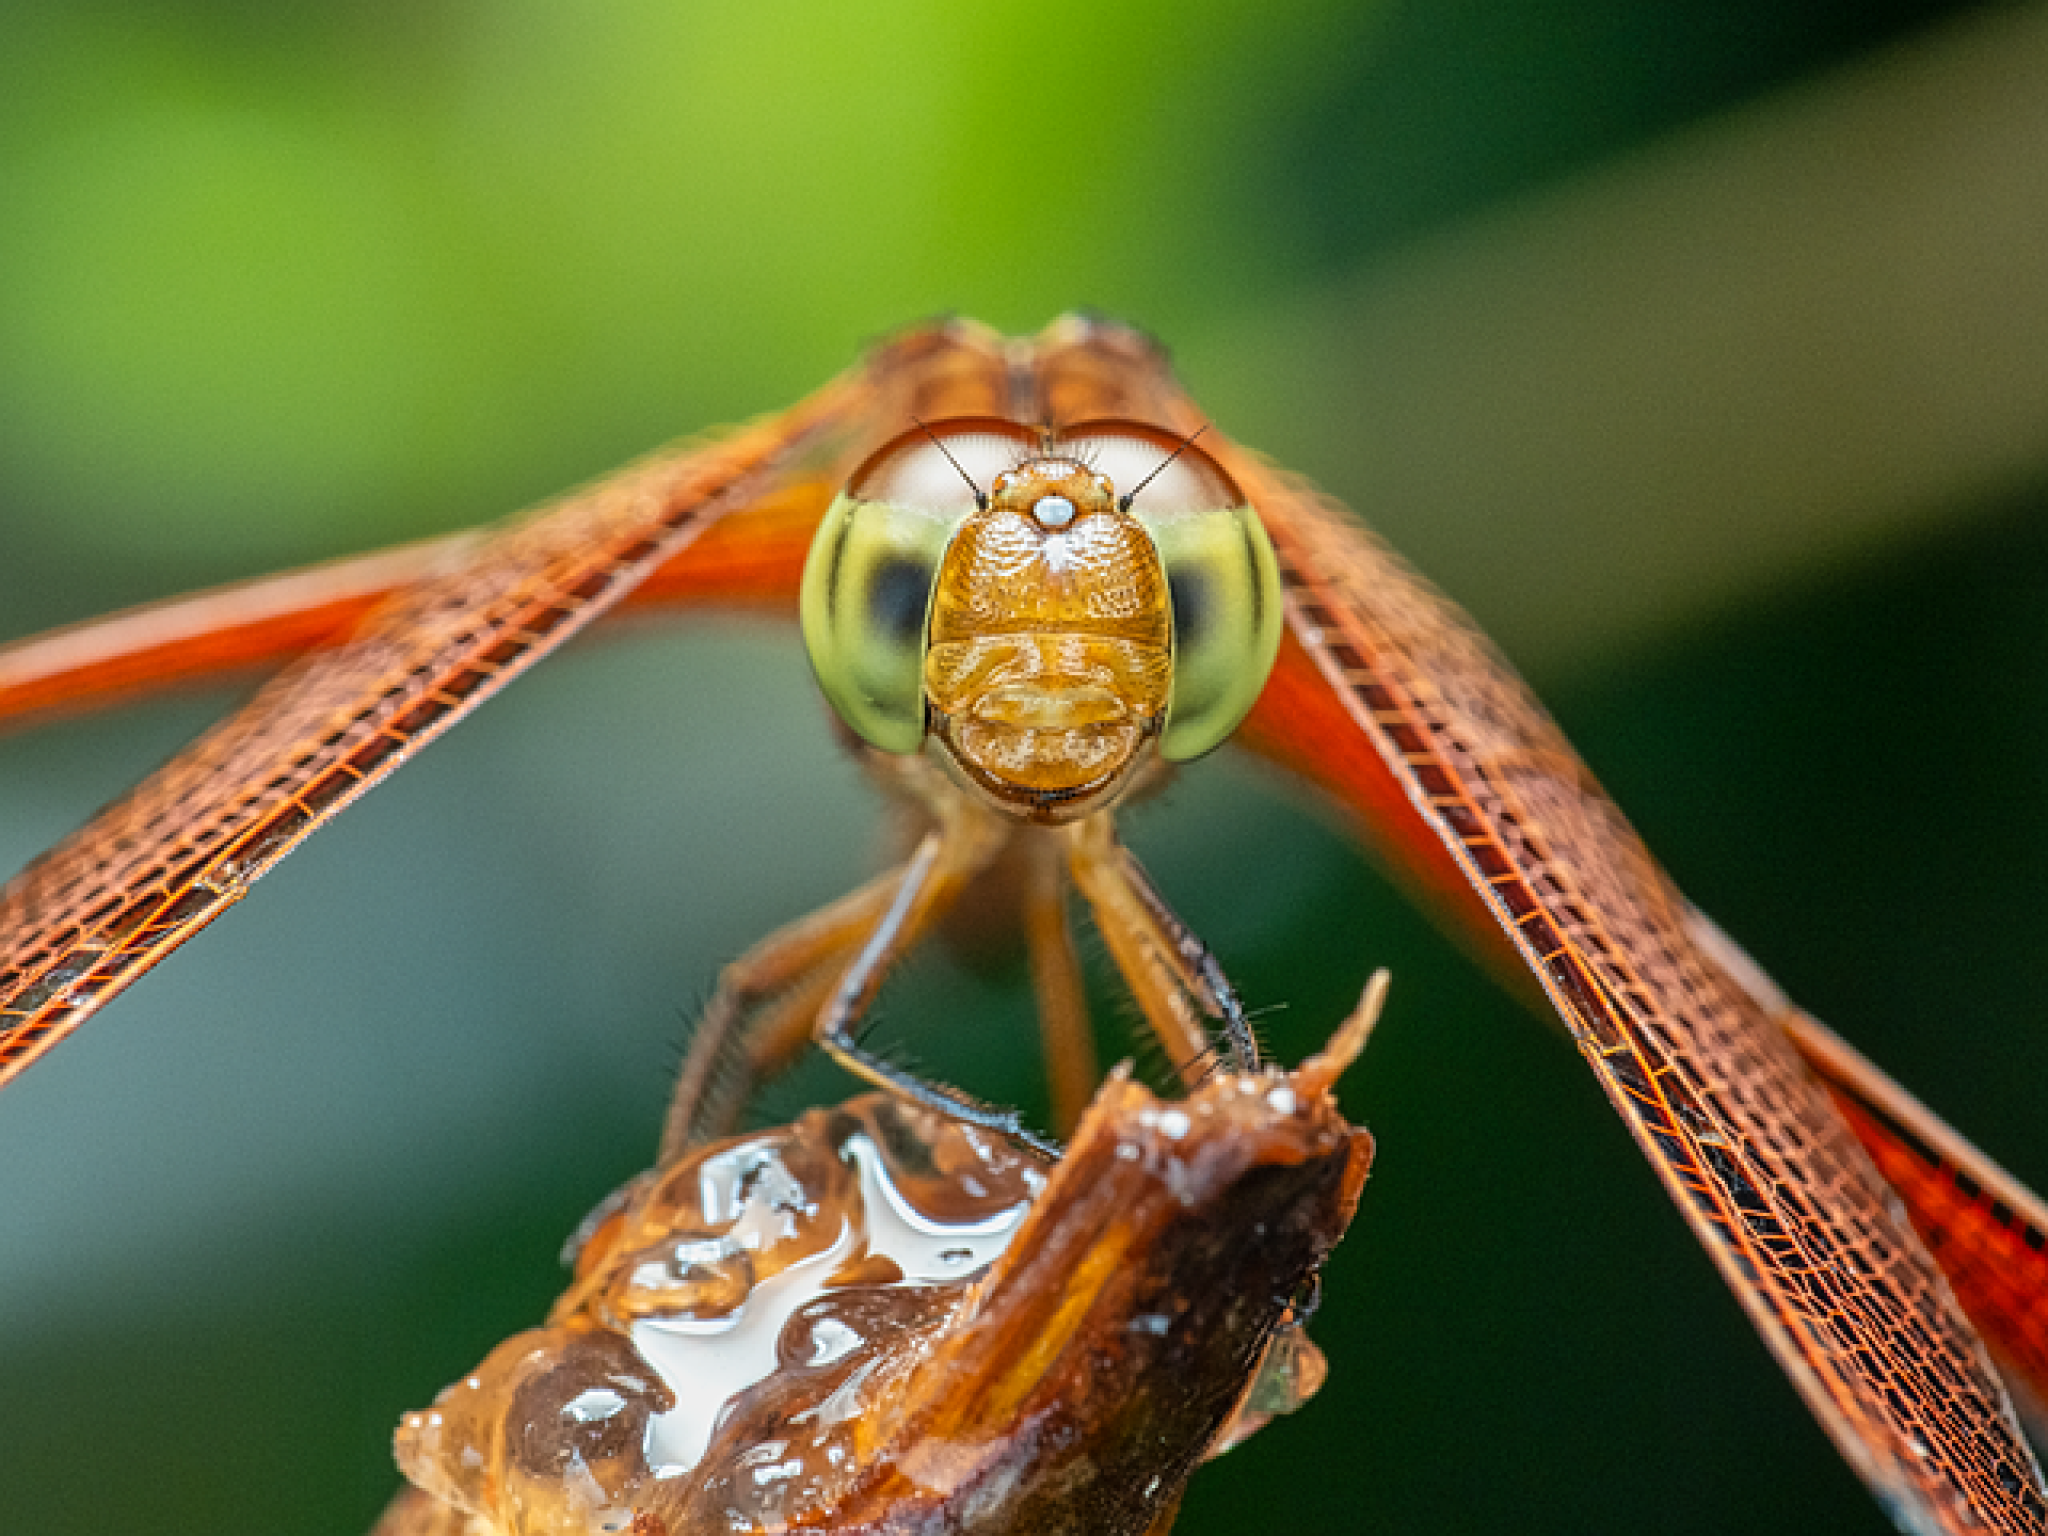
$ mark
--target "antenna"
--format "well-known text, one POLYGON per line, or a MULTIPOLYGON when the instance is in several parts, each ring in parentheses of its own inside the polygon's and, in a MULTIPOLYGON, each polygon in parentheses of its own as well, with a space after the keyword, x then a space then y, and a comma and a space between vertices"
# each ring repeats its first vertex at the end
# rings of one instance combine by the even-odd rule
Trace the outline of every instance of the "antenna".
POLYGON ((1118 498, 1118 509, 1122 512, 1129 512, 1135 497, 1201 436, 1209 429, 1209 423, 1204 422, 1178 444, 1170 454, 1135 486, 1118 498))
POLYGON ((977 510, 986 510, 988 503, 987 496, 975 483, 944 443, 924 420, 913 416, 914 422, 953 467, 972 492, 977 510))

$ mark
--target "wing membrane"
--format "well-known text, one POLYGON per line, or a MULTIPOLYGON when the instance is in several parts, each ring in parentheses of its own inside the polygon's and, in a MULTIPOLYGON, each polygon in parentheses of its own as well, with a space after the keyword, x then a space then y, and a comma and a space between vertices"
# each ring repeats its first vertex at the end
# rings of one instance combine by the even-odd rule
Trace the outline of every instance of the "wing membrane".
POLYGON ((455 546, 475 536, 459 534, 452 539, 427 541, 196 593, 99 618, 0 647, 0 730, 22 722, 102 707, 168 687, 270 665, 343 638, 381 601, 452 559, 455 546))
POLYGON ((2048 1205, 1812 1017, 1794 1009, 1782 1016, 1790 1040, 1823 1084, 1889 1184, 1900 1193, 1915 1227, 1947 1275, 1959 1301, 1984 1338, 2019 1401, 2042 1431, 2048 1431, 2048 1205))
POLYGON ((632 586, 730 508, 834 481, 852 447, 870 436, 868 414, 893 402, 884 388, 901 361, 887 352, 790 411, 714 444, 658 457, 497 531, 433 546, 439 565, 372 608, 345 643, 309 656, 277 677, 247 706, 0 889, 0 1084, 6 1081, 224 909, 291 849, 413 753, 621 598, 632 586))
MULTIPOLYGON (((275 669, 307 652, 345 643, 369 614, 399 591, 460 562, 479 535, 463 533, 208 590, 79 624, 0 647, 0 730, 113 705, 160 690, 246 672, 275 669)), ((666 557, 618 600, 621 610, 657 605, 707 604, 792 609, 810 537, 835 488, 828 479, 807 479, 706 520, 701 532, 666 557)))
POLYGON ((1229 463, 1262 510, 1282 565, 1299 660, 1311 662, 1378 764, 1331 764, 1354 743, 1297 749, 1325 782, 1348 782, 1366 800, 1397 787, 1407 802, 1383 842, 1415 864, 1424 886, 1442 888, 1446 852, 1556 1008, 1619 1114, 1818 1419, 1898 1521, 1912 1531, 2048 1531, 2048 1500, 2001 1383, 1933 1260, 1902 1219, 1882 1178, 1769 1014, 1690 934, 1687 906, 1525 687, 1460 615, 1341 513, 1241 454, 1229 463), (1402 831, 1404 822, 1434 833, 1435 852, 1402 831))

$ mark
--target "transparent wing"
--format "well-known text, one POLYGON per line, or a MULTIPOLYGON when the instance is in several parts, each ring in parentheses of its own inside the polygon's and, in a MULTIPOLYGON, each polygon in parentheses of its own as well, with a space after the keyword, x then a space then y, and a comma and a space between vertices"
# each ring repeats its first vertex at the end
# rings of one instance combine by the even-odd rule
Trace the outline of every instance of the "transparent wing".
POLYGON ((1810 1016, 1794 1009, 1780 1016, 1790 1039, 1825 1087, 1888 1183, 1898 1192, 1915 1227, 1948 1278, 1960 1304, 1979 1330, 2038 1437, 2048 1433, 2048 1205, 1927 1109, 1889 1077, 1810 1016))
POLYGON ((1688 907, 1526 688, 1466 620, 1337 509, 1243 454, 1228 463, 1263 511, 1284 571, 1292 639, 1251 739, 1321 782, 1375 825, 1376 839, 1458 916, 1482 915, 1539 984, 1658 1174, 1817 1418, 1902 1527, 1916 1531, 2048 1531, 2048 1497, 2001 1383, 1945 1280, 1852 1132, 1764 1006, 1691 933, 1688 907))
MULTIPOLYGON (((463 533, 254 579, 154 603, 0 646, 0 731, 102 708, 163 690, 244 673, 272 671, 303 654, 346 642, 371 612, 401 590, 460 563, 479 535, 463 533)), ((836 488, 829 480, 805 478, 719 513, 624 593, 613 612, 656 606, 724 605, 792 611, 811 534, 836 488)))
MULTIPOLYGON (((657 457, 494 532, 437 543, 423 575, 370 606, 346 641, 308 656, 276 677, 253 701, 0 889, 0 1084, 5 1082, 233 902, 294 846, 474 707, 609 607, 726 511, 836 481, 854 448, 870 439, 874 413, 902 408, 900 379, 918 372, 916 348, 892 347, 791 410, 714 443, 657 457)), ((920 341, 945 345, 943 332, 920 341)))

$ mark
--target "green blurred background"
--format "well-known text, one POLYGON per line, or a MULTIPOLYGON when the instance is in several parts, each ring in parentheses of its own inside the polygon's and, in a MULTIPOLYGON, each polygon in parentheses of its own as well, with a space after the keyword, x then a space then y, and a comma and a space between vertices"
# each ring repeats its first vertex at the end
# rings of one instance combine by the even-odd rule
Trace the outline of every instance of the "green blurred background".
MULTIPOLYGON (((1086 303, 1155 329, 1219 423, 1342 494, 1503 641, 1686 888, 1791 989, 2037 1187, 2048 1185, 2048 951, 2034 916, 2048 827, 2048 9, 1927 3, 1399 3, 541 5, 85 1, 0 15, 0 637, 199 585, 495 518, 686 431, 785 405, 905 320, 952 309, 1022 331, 1086 303)), ((0 1533, 362 1531, 392 1489, 390 1426, 548 1304, 557 1242, 603 1192, 646 1162, 684 1023, 724 959, 855 881, 880 855, 871 797, 833 751, 791 633, 762 624, 644 626, 552 660, 293 859, 251 900, 5 1095, 0 1127, 0 1533)), ((1381 1138, 1381 1160, 1315 1328, 1335 1367, 1323 1397, 1197 1477, 1184 1531, 1879 1531, 1886 1526, 1767 1359, 1568 1048, 1490 989, 1285 787, 1225 753, 1129 825, 1164 888, 1219 952, 1284 1058, 1310 1050, 1377 963, 1396 972, 1390 1014, 1344 1100, 1381 1138)), ((208 693, 0 740, 0 864, 27 860, 228 707, 208 693)), ((889 994, 888 1036, 989 1096, 1039 1103, 1022 980, 931 957, 889 994)), ((844 1088, 811 1067, 762 1113, 844 1088)))

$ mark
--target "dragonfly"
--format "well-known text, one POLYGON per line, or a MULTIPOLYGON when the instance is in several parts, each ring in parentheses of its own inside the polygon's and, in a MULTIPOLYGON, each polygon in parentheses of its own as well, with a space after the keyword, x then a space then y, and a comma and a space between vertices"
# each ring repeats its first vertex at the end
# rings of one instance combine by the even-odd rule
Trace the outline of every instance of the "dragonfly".
POLYGON ((498 688, 609 609, 794 590, 818 521, 853 467, 916 423, 989 416, 1033 427, 1121 417, 1200 446, 1245 493, 1271 539, 1285 618, 1275 666, 1237 738, 1330 798, 1424 897, 1559 1021, 1807 1407, 1903 1530, 2048 1530, 2048 1504, 1999 1372, 2027 1402, 2048 1382, 2048 1221, 2039 1202, 1785 997, 1664 876, 1531 694, 1470 624, 1334 504, 1209 427, 1144 337, 1106 322, 1071 318, 1022 343, 958 322, 911 331, 791 410, 703 446, 656 458, 494 533, 461 537, 178 603, 0 652, 0 719, 305 653, 244 710, 19 876, 0 896, 0 1077, 14 1075, 240 896, 282 856, 498 688))

